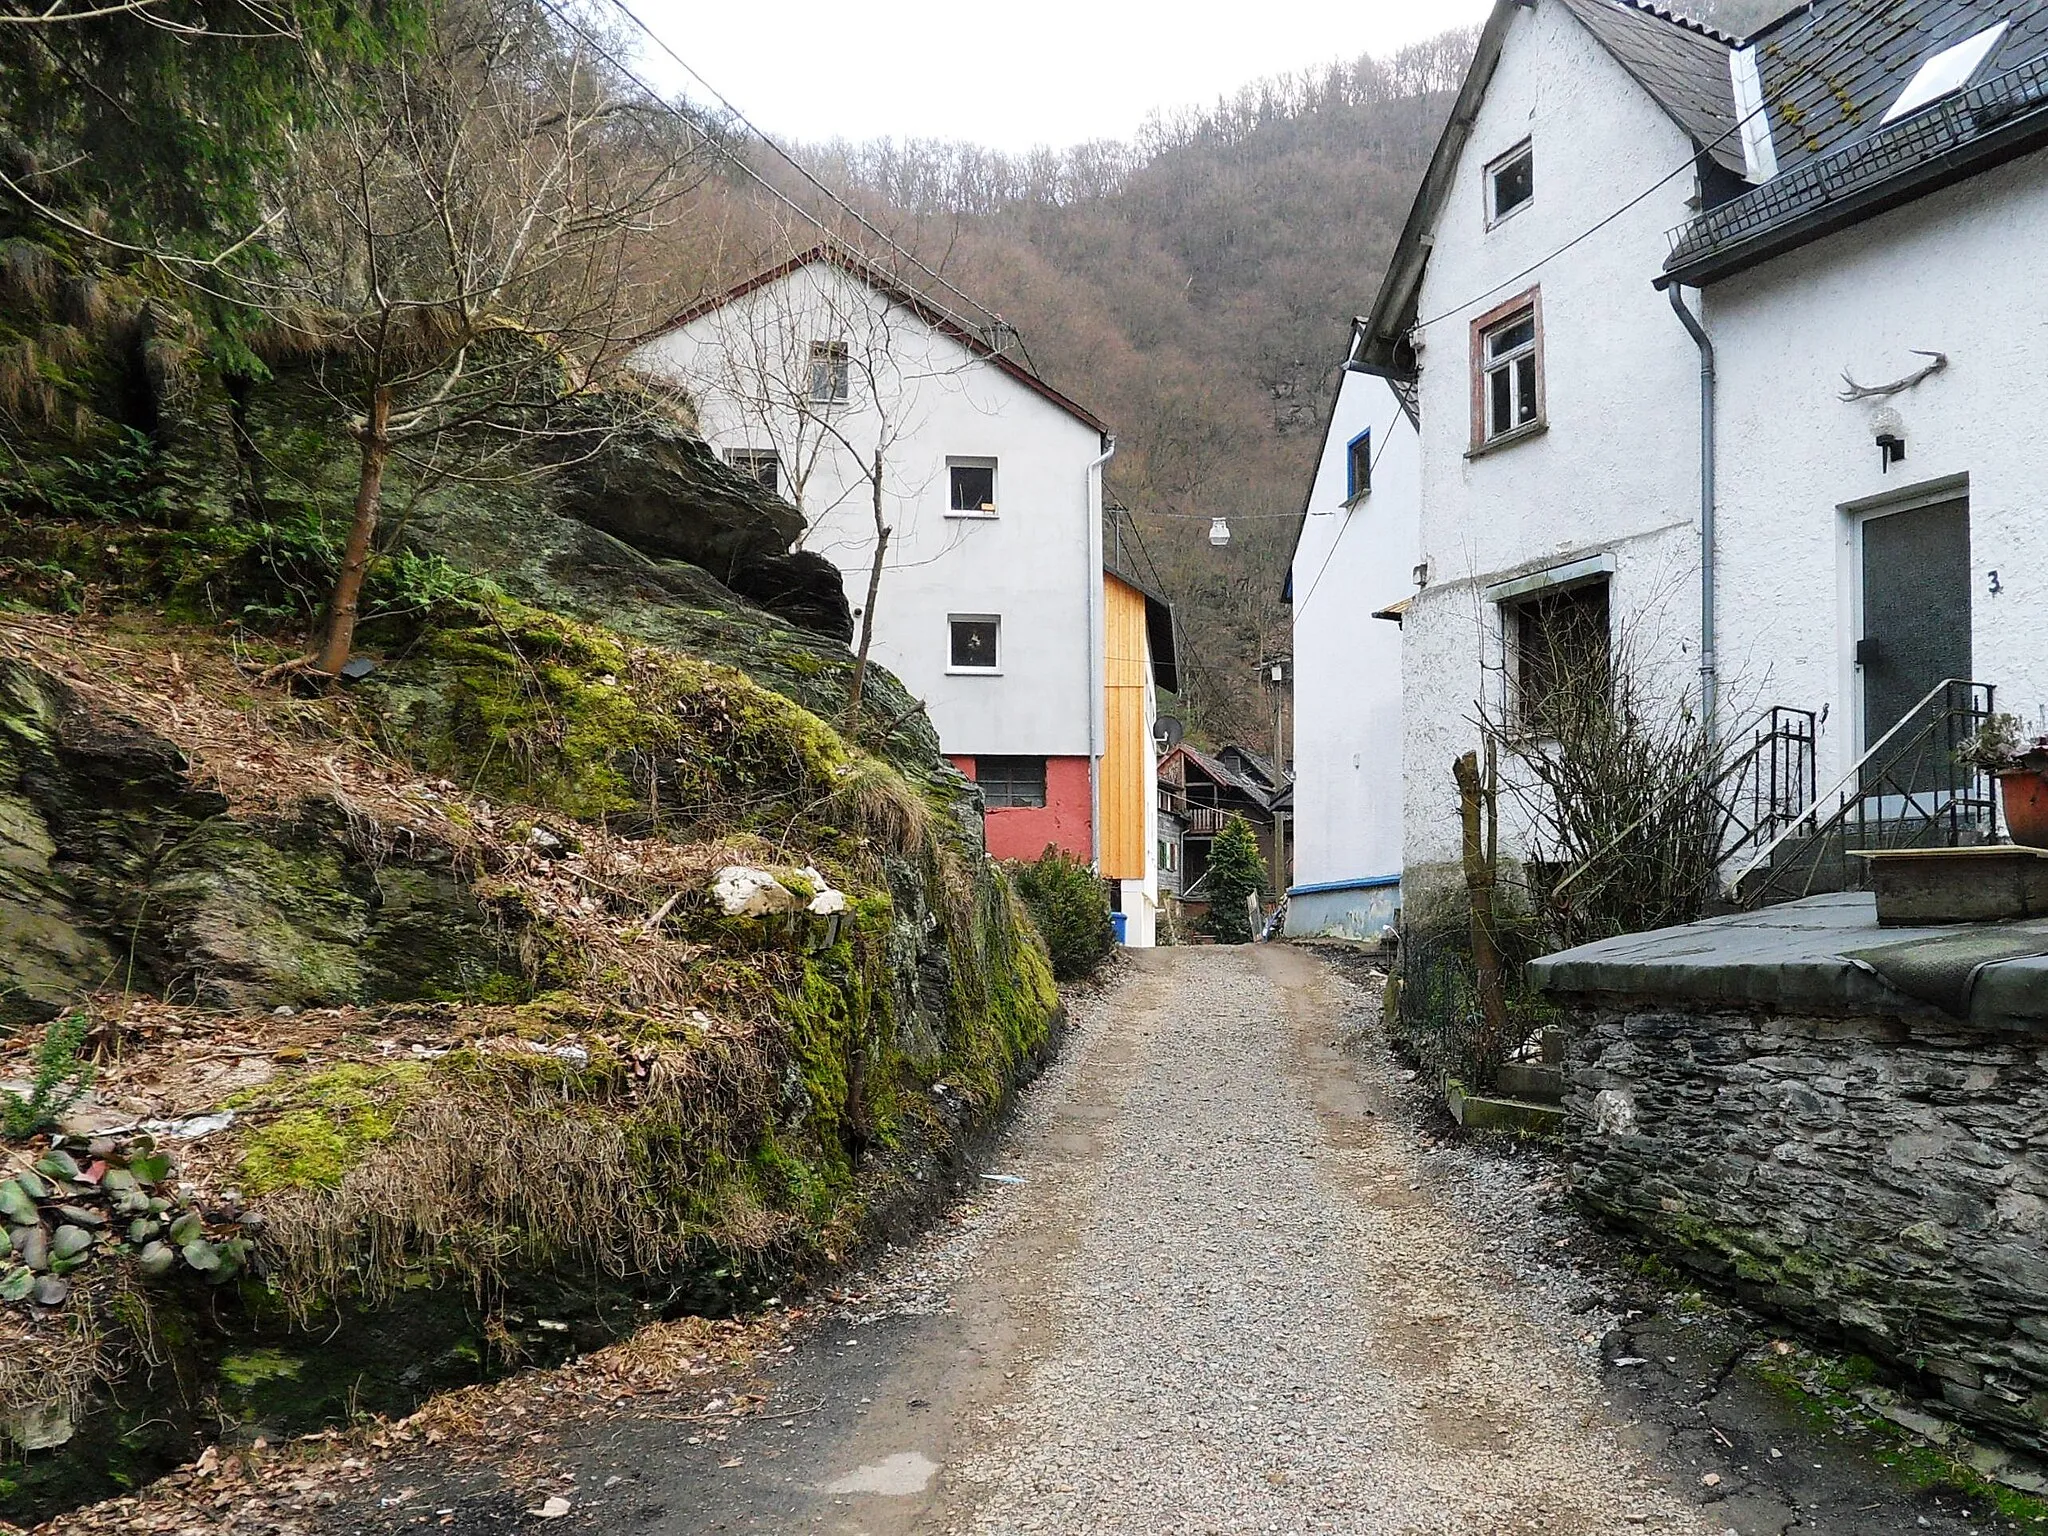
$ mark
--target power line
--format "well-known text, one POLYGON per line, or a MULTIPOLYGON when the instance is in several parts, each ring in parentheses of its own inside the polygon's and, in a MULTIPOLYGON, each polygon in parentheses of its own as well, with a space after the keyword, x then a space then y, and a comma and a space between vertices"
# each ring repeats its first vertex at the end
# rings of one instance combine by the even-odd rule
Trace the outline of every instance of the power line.
POLYGON ((932 280, 1001 327, 1005 324, 1000 314, 968 294, 893 239, 762 130, 638 16, 624 0, 610 2, 648 38, 716 100, 753 135, 791 167, 817 191, 855 220, 861 227, 932 280))
MULTIPOLYGON (((1310 584, 1309 589, 1293 607, 1293 620, 1298 621, 1312 599, 1338 548, 1355 519, 1347 519, 1339 529, 1315 577, 1310 584)), ((1373 470, 1377 470, 1380 461, 1391 446, 1395 433, 1390 430, 1384 436, 1368 467, 1367 479, 1369 484, 1373 470)))
MULTIPOLYGON (((701 141, 792 212, 816 228, 826 240, 842 248, 863 263, 873 265, 871 258, 835 233, 812 211, 803 207, 705 129, 701 123, 659 93, 654 87, 552 0, 538 0, 545 10, 603 60, 639 89, 659 107, 685 124, 701 141)), ((949 308, 907 282, 900 285, 916 299, 968 331, 973 329, 949 308)), ((968 297, 968 302, 987 316, 995 313, 968 297)), ((902 249, 883 236, 892 249, 902 249)))

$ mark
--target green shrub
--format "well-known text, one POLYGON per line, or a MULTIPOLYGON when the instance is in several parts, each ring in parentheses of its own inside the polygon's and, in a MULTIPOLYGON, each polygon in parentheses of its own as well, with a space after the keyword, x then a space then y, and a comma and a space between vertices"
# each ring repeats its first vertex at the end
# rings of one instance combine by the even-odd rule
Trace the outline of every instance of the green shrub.
POLYGON ((1204 878, 1210 905, 1207 921, 1208 932, 1220 943, 1250 943, 1253 939, 1246 899, 1257 894, 1265 884, 1266 873, 1255 832, 1241 816, 1232 815, 1213 842, 1209 870, 1204 878))
POLYGON ((1089 975, 1108 955, 1115 941, 1105 883, 1082 862, 1049 845, 1036 862, 1017 865, 1017 885, 1050 952, 1055 977, 1064 982, 1089 975))
POLYGON ((55 1124, 57 1119, 81 1099, 93 1081, 94 1067, 79 1058, 91 1024, 85 1013, 76 1013, 50 1021, 37 1050, 28 1096, 24 1098, 10 1090, 0 1090, 0 1131, 8 1140, 21 1140, 55 1124))

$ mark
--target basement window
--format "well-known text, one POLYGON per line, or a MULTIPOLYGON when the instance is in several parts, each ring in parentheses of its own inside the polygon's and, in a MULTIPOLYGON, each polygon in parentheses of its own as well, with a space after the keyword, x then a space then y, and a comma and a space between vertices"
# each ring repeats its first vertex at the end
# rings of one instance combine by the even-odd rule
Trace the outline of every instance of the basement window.
POLYGON ((1511 717, 1532 736, 1555 737, 1565 734, 1571 714, 1607 693, 1611 679, 1609 582, 1605 576, 1563 589, 1551 589, 1500 603, 1506 647, 1511 717))
POLYGON ((1533 202, 1533 152, 1530 140, 1525 140, 1487 166, 1484 175, 1486 194, 1486 218, 1489 228, 1533 202))
POLYGON ((995 616, 974 616, 956 615, 949 618, 950 633, 949 670, 955 672, 994 673, 999 670, 999 643, 1000 619, 995 616))
POLYGON ((1369 428, 1348 442, 1346 461, 1347 500, 1355 500, 1370 493, 1372 460, 1371 433, 1369 428))
POLYGON ((732 468, 756 482, 770 494, 780 494, 780 456, 773 450, 749 449, 733 449, 728 455, 728 461, 732 468))
POLYGON ((968 516, 994 516, 997 510, 995 488, 996 460, 992 458, 949 457, 947 461, 949 484, 949 509, 952 514, 968 516))
POLYGON ((811 362, 810 397, 814 404, 846 403, 850 396, 850 362, 848 344, 842 341, 812 341, 810 352, 811 362))
POLYGON ((990 756, 975 759, 976 781, 981 789, 987 809, 1042 808, 1047 804, 1046 781, 1046 759, 1042 757, 990 756))

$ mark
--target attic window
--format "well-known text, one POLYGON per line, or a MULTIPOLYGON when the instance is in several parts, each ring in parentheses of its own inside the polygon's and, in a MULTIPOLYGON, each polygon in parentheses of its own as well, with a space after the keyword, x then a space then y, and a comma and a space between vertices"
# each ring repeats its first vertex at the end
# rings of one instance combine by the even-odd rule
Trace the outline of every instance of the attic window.
POLYGON ((1347 500, 1355 500, 1369 493, 1371 489, 1371 472, 1372 462, 1371 433, 1369 428, 1349 441, 1347 447, 1346 470, 1347 500))
POLYGON ((848 402, 850 394, 850 364, 848 343, 842 340, 812 342, 810 349, 811 374, 810 395, 812 402, 824 404, 848 402))
POLYGON ((1533 201, 1533 150, 1530 140, 1525 140, 1487 166, 1484 174, 1486 190, 1486 217, 1490 227, 1533 201))
POLYGON ((2001 23, 1938 52, 1925 60, 1881 120, 1881 127, 1933 104, 1965 87, 2004 37, 2010 23, 2001 23))
POLYGON ((949 509, 953 514, 991 516, 996 513, 995 486, 996 460, 992 458, 949 457, 947 461, 949 484, 949 509))

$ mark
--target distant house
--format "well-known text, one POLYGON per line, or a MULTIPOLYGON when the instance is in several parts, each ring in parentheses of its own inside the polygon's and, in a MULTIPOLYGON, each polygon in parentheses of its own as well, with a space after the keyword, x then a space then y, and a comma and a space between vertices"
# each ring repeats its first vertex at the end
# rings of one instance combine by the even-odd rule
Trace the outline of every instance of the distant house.
POLYGON ((1290 805, 1293 859, 1287 934, 1374 937, 1397 920, 1400 911, 1403 807, 1401 620, 1419 556, 1421 435, 1412 393, 1355 369, 1355 349, 1362 328, 1354 324, 1353 349, 1341 373, 1299 521, 1284 595, 1292 606, 1295 782, 1290 805))
POLYGON ((881 519, 889 534, 875 605, 873 655, 925 703, 948 757, 983 789, 988 847, 998 857, 1035 858, 1050 844, 1094 864, 1104 849, 1098 810, 1104 788, 1126 789, 1102 783, 1104 761, 1129 749, 1107 740, 1105 648, 1110 604, 1120 600, 1103 575, 1101 471, 1113 448, 1104 423, 1020 363, 1010 333, 972 325, 861 259, 822 245, 683 312, 637 354, 644 372, 681 384, 694 396, 706 441, 791 501, 808 524, 803 546, 839 566, 856 620, 867 601, 877 534, 873 465, 882 464, 881 519))
POLYGON ((1270 877, 1274 864, 1274 789, 1256 772, 1241 772, 1232 762, 1249 766, 1253 761, 1270 766, 1267 760, 1241 747, 1226 747, 1213 757, 1183 742, 1159 760, 1158 777, 1165 814, 1163 819, 1179 826, 1179 844, 1172 861, 1177 865, 1179 898, 1184 915, 1193 920, 1207 910, 1206 880, 1213 841, 1231 815, 1242 816, 1254 830, 1270 877))
MULTIPOLYGON (((1478 741, 1475 707, 1503 734, 1537 741, 1556 680, 1626 660, 1651 693, 1706 719, 1733 755, 1768 744, 1791 755, 1757 786, 1761 824, 1803 837, 1866 802, 1878 818, 1927 817, 1929 836, 1986 835, 1990 805, 1973 789, 1936 784, 1951 740, 1995 705, 2038 720, 2048 711, 2048 524, 2039 513, 2048 464, 2034 354, 2043 310, 2031 251, 2048 225, 2048 4, 2041 0, 1837 0, 1793 9, 1749 38, 1731 37, 1639 0, 1499 0, 1353 355, 1416 399, 1421 426, 1420 545, 1402 616, 1405 906, 1457 890, 1460 830, 1449 764, 1478 741)), ((1503 846, 1533 858, 1525 829, 1502 825, 1503 846)))

